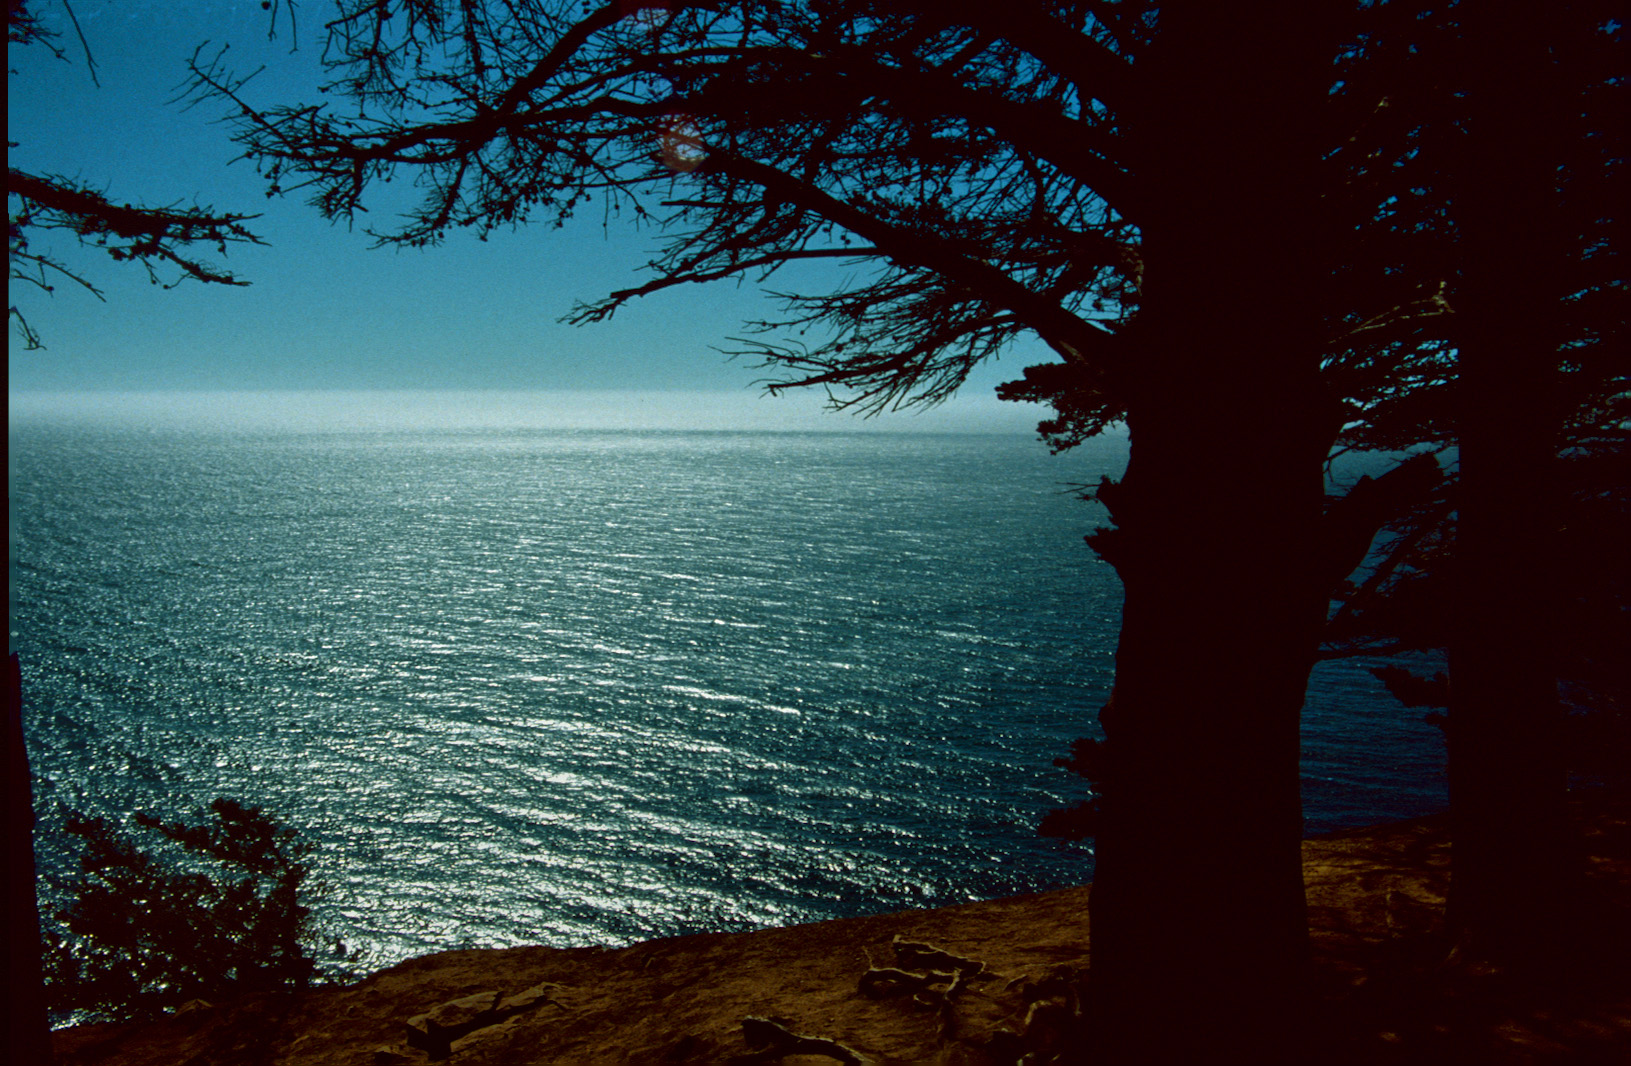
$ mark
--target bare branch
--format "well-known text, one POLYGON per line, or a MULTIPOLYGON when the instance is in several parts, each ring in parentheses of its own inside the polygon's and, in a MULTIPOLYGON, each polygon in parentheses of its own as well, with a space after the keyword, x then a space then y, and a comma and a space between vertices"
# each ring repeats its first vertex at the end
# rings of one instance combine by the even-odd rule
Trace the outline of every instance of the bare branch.
MULTIPOLYGON (((230 243, 264 243, 244 225, 257 215, 212 212, 209 208, 152 208, 113 203, 104 195, 59 177, 34 175, 8 167, 9 223, 10 276, 51 293, 50 274, 66 277, 101 299, 101 290, 52 255, 32 250, 29 234, 60 229, 71 232, 81 244, 101 248, 114 260, 141 262, 153 282, 170 287, 189 277, 203 282, 239 286, 249 284, 221 268, 210 265, 184 249, 204 242, 224 253, 230 243), (162 282, 155 267, 162 262, 179 268, 182 274, 175 281, 162 282)), ((26 322, 15 306, 10 317, 18 323, 27 347, 39 347, 39 336, 26 322)))
POLYGON ((666 238, 651 279, 574 308, 570 322, 600 321, 630 300, 685 284, 770 274, 789 262, 830 258, 874 266, 865 289, 783 297, 787 318, 748 325, 760 337, 741 349, 811 385, 853 388, 865 403, 936 402, 1023 333, 1038 335, 1106 395, 1116 391, 1119 355, 1113 331, 1138 305, 1140 185, 1122 164, 1108 106, 1133 88, 1130 63, 1102 23, 1083 11, 1072 25, 1036 6, 966 19, 930 5, 667 4, 661 18, 627 18, 627 3, 580 9, 564 0, 515 12, 474 0, 416 5, 402 15, 371 0, 351 0, 330 25, 329 56, 359 106, 351 116, 313 105, 257 108, 219 64, 194 63, 195 88, 237 107, 241 141, 279 192, 303 187, 329 217, 351 217, 376 183, 407 169, 426 198, 407 223, 376 235, 384 243, 427 245, 464 226, 481 234, 542 215, 558 226, 594 195, 607 215, 627 209, 635 221, 659 220, 666 238), (809 348, 773 339, 812 330, 821 337, 809 348))

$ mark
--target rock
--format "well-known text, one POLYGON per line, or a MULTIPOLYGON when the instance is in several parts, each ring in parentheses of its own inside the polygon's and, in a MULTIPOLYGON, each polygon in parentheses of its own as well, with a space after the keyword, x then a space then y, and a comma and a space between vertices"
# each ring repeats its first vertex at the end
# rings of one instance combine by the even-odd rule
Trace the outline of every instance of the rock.
POLYGON ((407 1041, 410 1046, 424 1050, 432 1061, 444 1059, 450 1054, 452 1042, 469 1033, 502 1020, 503 1015, 497 1010, 503 993, 494 991, 475 994, 441 1004, 430 1011, 410 1018, 407 1023, 407 1041))

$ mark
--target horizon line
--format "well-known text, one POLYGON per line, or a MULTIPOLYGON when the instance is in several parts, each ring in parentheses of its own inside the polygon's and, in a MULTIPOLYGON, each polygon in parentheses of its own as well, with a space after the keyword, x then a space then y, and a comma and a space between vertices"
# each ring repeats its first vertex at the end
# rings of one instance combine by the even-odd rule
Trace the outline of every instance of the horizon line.
POLYGON ((200 428, 289 429, 445 429, 768 430, 867 433, 1037 434, 1037 422, 1050 411, 1045 405, 1002 401, 993 396, 954 396, 935 406, 917 405, 871 413, 834 409, 822 392, 769 393, 763 389, 475 388, 425 389, 292 388, 288 389, 7 389, 10 420, 156 424, 200 428))

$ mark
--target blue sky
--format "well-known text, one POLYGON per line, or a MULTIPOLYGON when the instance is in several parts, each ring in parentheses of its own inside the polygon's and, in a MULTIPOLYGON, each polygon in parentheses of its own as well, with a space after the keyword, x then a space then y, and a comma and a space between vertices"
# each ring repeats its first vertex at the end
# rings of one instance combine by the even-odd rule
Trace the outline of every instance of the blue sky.
MULTIPOLYGON (((20 394, 102 392, 235 392, 409 390, 413 396, 450 389, 470 397, 501 389, 511 410, 520 401, 579 412, 596 405, 613 412, 612 392, 638 394, 650 414, 665 394, 676 394, 668 422, 691 417, 862 428, 851 415, 818 415, 820 395, 767 398, 756 385, 765 372, 716 352, 749 319, 771 316, 776 305, 750 284, 693 286, 656 295, 624 309, 609 323, 573 328, 557 321, 575 302, 638 282, 655 237, 588 213, 560 231, 545 224, 493 235, 485 244, 462 234, 438 248, 415 252, 372 248, 368 234, 328 223, 298 197, 267 199, 263 181, 236 155, 216 104, 185 108, 172 102, 194 47, 228 45, 230 65, 241 72, 264 66, 248 94, 259 103, 316 99, 325 3, 302 3, 298 36, 291 37, 285 13, 277 40, 267 40, 269 17, 256 0, 182 0, 170 3, 76 0, 73 5, 97 66, 101 87, 93 83, 60 1, 35 0, 34 8, 61 30, 66 63, 39 46, 9 49, 8 122, 12 166, 78 178, 118 200, 156 205, 194 202, 225 210, 263 213, 253 226, 269 247, 235 247, 218 262, 252 283, 246 289, 186 283, 170 291, 155 289, 143 271, 77 247, 66 233, 35 237, 106 291, 105 303, 67 284, 51 295, 13 284, 11 295, 48 347, 35 353, 10 345, 9 390, 15 410, 20 394)), ((898 414, 875 420, 864 428, 1031 430, 1042 411, 994 401, 991 389, 1047 355, 1020 348, 978 373, 951 404, 926 415, 898 414)))

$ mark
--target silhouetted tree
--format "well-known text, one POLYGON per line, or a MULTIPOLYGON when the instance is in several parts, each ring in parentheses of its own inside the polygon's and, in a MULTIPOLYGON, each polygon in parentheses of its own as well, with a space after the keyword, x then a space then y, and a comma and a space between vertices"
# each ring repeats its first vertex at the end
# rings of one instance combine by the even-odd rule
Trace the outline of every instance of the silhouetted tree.
MULTIPOLYGON (((1388 476, 1393 492, 1367 480, 1332 510, 1351 510, 1364 494, 1391 511, 1392 544, 1356 584, 1339 589, 1325 654, 1450 649, 1452 670, 1431 679, 1392 666, 1377 672, 1407 704, 1447 705, 1451 680, 1461 681, 1448 722, 1457 841, 1453 923, 1465 951, 1504 958, 1570 950, 1558 923, 1579 910, 1568 902, 1578 867, 1563 819, 1565 741, 1585 733, 1610 746, 1624 729, 1613 705, 1625 638, 1622 553, 1605 547, 1624 526, 1623 432, 1631 412, 1631 362, 1625 358, 1628 296, 1623 260, 1626 213, 1623 28, 1609 4, 1465 6, 1374 4, 1339 70, 1343 107, 1375 100, 1373 112, 1339 153, 1362 159, 1344 190, 1369 190, 1377 209, 1332 280, 1347 291, 1392 291, 1398 307, 1335 336, 1324 374, 1353 406, 1341 448, 1432 448, 1446 457, 1450 478, 1388 476), (1564 719, 1556 696, 1559 678, 1607 711, 1564 719), (1470 546, 1455 534, 1470 527, 1470 546)), ((1069 447, 1094 425, 1052 368, 1041 368, 1012 394, 1053 401, 1061 416, 1043 427, 1056 447, 1069 447)), ((1074 836, 1092 832, 1098 809, 1093 801, 1050 818, 1044 830, 1074 836)), ((1086 739, 1062 763, 1102 785, 1107 759, 1086 739)))
MULTIPOLYGON (((216 212, 208 207, 152 207, 115 202, 104 193, 75 180, 58 175, 30 173, 8 165, 8 250, 10 278, 49 293, 64 279, 101 298, 101 289, 50 251, 40 251, 31 239, 50 231, 70 232, 80 244, 101 248, 115 261, 141 263, 153 283, 171 287, 188 277, 202 282, 242 286, 248 283, 199 257, 196 245, 212 246, 223 255, 231 243, 262 243, 245 225, 254 215, 216 212), (175 268, 174 280, 165 282, 161 270, 175 268)), ((27 0, 8 0, 8 43, 46 47, 62 59, 67 57, 53 42, 54 36, 28 8, 27 0)), ((7 312, 30 350, 41 347, 41 340, 14 303, 7 312)), ((87 46, 85 56, 90 75, 95 78, 95 66, 87 46)), ((19 144, 8 138, 8 148, 19 144)))
POLYGON ((1464 13, 1468 122, 1460 148, 1453 204, 1464 254, 1458 351, 1458 439, 1461 471, 1454 559, 1455 612, 1449 643, 1451 685, 1449 773, 1454 853, 1449 918, 1466 947, 1479 954, 1532 954, 1542 940, 1555 941, 1566 903, 1567 874, 1580 860, 1569 854, 1556 673, 1548 650, 1557 613, 1555 516, 1559 512, 1554 469, 1560 423, 1557 354, 1564 338, 1562 308, 1571 237, 1557 225, 1559 170, 1571 134, 1557 43, 1560 14, 1531 3, 1497 3, 1464 13))
POLYGON ((1425 680, 1394 667, 1380 675, 1406 703, 1447 702, 1456 866, 1450 918, 1465 951, 1510 960, 1569 948, 1559 931, 1578 870, 1564 819, 1564 723, 1558 679, 1589 677, 1599 693, 1614 689, 1613 679, 1581 653, 1625 630, 1615 610, 1616 566, 1607 556, 1578 553, 1609 529, 1622 528, 1613 471, 1631 404, 1631 364, 1625 357, 1628 296, 1623 261, 1626 203, 1623 28, 1613 4, 1494 4, 1423 9, 1432 30, 1413 30, 1415 49, 1395 52, 1402 66, 1425 66, 1420 103, 1409 107, 1409 192, 1377 229, 1378 239, 1411 247, 1400 274, 1439 271, 1439 295, 1454 312, 1434 344, 1453 357, 1435 371, 1394 383, 1346 436, 1357 446, 1452 446, 1452 481, 1398 516, 1392 546, 1362 582, 1344 592, 1329 635, 1337 650, 1448 648, 1449 674, 1425 680))
POLYGON ((1046 433, 1064 445, 1125 420, 1133 447, 1127 475, 1097 492, 1115 524, 1091 539, 1126 588, 1114 693, 1105 711, 1093 910, 1093 1035, 1104 1058, 1179 1061, 1287 1059, 1307 945, 1299 846, 1298 717, 1333 587, 1358 563, 1388 508, 1378 501, 1423 469, 1341 505, 1325 500, 1321 467, 1346 424, 1394 413, 1393 402, 1449 375, 1454 347, 1427 326, 1446 315, 1437 229, 1406 226, 1401 212, 1443 208, 1410 184, 1425 166, 1413 99, 1447 107, 1430 64, 1404 61, 1428 27, 1417 4, 1019 2, 971 7, 860 0, 720 3, 345 2, 329 25, 336 91, 358 105, 255 106, 228 72, 198 64, 199 88, 237 103, 245 146, 277 189, 303 189, 328 217, 352 219, 378 184, 407 173, 425 199, 382 243, 419 246, 540 217, 558 224, 589 203, 665 234, 650 280, 578 309, 575 321, 604 320, 630 299, 685 283, 774 275, 789 264, 830 261, 845 268, 788 297, 781 320, 756 323, 737 347, 788 375, 772 387, 815 386, 862 410, 941 400, 1018 336, 1040 337, 1060 358, 1005 391, 1055 405, 1046 433))
POLYGON ((197 998, 214 1000, 238 994, 304 987, 314 974, 310 912, 301 899, 309 869, 304 860, 311 850, 294 830, 278 824, 258 808, 247 808, 227 798, 213 801, 209 818, 195 824, 162 821, 150 815, 136 814, 136 824, 177 847, 152 849, 104 819, 70 814, 65 828, 80 840, 79 872, 60 887, 69 901, 46 932, 47 987, 52 1009, 62 1015, 78 1011, 111 1018, 143 1018, 197 998))
MULTIPOLYGON (((1631 662, 1623 652, 1631 642, 1631 558, 1619 548, 1631 539, 1631 443, 1625 431, 1607 431, 1572 443, 1556 459, 1556 509, 1549 515, 1555 612, 1548 619, 1552 628, 1528 653, 1548 660, 1570 712, 1562 733, 1569 768, 1598 778, 1622 776, 1631 768, 1631 662)), ((1417 664, 1425 652, 1440 658, 1448 652, 1454 620, 1454 538, 1458 481, 1453 475, 1423 497, 1419 506, 1390 520, 1379 550, 1357 579, 1339 591, 1323 657, 1395 657, 1417 664)), ((1440 668, 1388 664, 1371 670, 1404 706, 1447 710, 1451 705, 1450 675, 1440 668)), ((1429 715, 1436 724, 1449 725, 1442 713, 1429 715)))

